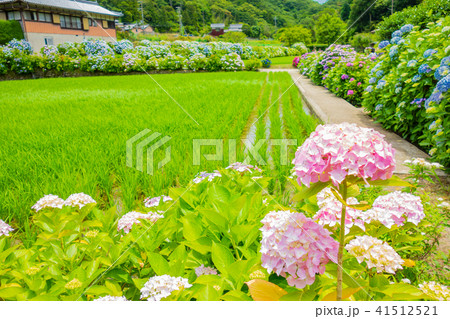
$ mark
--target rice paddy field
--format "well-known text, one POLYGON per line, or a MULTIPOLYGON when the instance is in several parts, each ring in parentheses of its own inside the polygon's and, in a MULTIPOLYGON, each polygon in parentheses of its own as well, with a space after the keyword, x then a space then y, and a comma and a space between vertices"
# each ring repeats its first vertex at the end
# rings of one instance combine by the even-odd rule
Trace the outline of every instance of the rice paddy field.
MULTIPOLYGON (((117 204, 124 213, 139 206, 146 196, 158 196, 170 187, 187 184, 197 173, 228 166, 228 140, 247 138, 251 140, 288 138, 297 139, 297 147, 314 129, 318 122, 304 112, 298 90, 287 73, 234 73, 161 74, 152 77, 142 75, 103 77, 63 78, 0 82, 0 134, 2 138, 0 174, 0 218, 27 234, 31 205, 48 193, 65 198, 71 194, 81 192, 92 195, 103 209, 117 204), (126 141, 145 129, 170 137, 171 161, 151 176, 126 165, 126 141), (219 161, 202 160, 199 166, 193 165, 193 139, 223 139, 225 158, 219 161)), ((291 165, 283 166, 278 162, 280 147, 269 147, 265 142, 263 156, 267 162, 265 174, 275 176, 271 189, 284 188, 284 181, 278 177, 286 174, 291 165)), ((237 161, 243 161, 245 153, 243 144, 238 142, 237 161)), ((202 154, 215 153, 215 147, 202 147, 202 154)), ((164 157, 164 147, 157 155, 157 160, 164 157)), ((292 160, 296 146, 289 148, 292 160)))

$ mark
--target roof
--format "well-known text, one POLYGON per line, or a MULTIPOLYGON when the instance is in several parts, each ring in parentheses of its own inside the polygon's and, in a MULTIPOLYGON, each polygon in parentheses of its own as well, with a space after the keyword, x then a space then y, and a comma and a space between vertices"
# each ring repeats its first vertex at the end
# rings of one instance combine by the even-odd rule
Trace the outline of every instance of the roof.
POLYGON ((113 16, 121 16, 123 13, 111 11, 99 5, 96 1, 76 0, 0 0, 0 4, 5 3, 22 2, 37 5, 41 5, 46 6, 63 9, 68 9, 78 11, 83 11, 89 13, 93 13, 106 15, 113 16))
POLYGON ((211 28, 220 28, 220 27, 224 28, 225 26, 225 24, 223 23, 217 23, 215 24, 211 24, 211 28))
POLYGON ((229 28, 242 28, 243 26, 243 24, 230 24, 229 28))

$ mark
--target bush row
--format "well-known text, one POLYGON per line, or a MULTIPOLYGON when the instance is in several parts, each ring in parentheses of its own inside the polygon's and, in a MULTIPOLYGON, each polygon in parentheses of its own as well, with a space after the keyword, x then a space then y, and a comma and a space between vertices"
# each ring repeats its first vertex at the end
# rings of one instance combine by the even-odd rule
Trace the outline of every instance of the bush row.
POLYGON ((392 34, 391 40, 380 42, 375 53, 357 54, 350 46, 332 46, 323 52, 316 52, 304 55, 299 66, 301 73, 311 78, 314 83, 324 86, 337 95, 358 106, 363 105, 378 122, 382 123, 385 128, 392 130, 414 143, 418 144, 434 158, 446 167, 450 167, 450 119, 448 115, 450 78, 450 18, 448 17, 435 23, 428 23, 427 29, 421 30, 419 26, 406 25, 392 34))

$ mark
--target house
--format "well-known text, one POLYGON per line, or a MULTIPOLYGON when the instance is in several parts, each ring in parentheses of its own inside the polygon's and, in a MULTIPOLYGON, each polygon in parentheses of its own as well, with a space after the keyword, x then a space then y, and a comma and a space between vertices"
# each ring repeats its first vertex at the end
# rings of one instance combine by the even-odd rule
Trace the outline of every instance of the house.
POLYGON ((243 24, 231 24, 228 29, 223 32, 242 32, 242 30, 243 24))
POLYGON ((108 41, 116 41, 115 19, 123 14, 111 11, 101 6, 96 1, 76 0, 0 0, 0 20, 17 20, 20 22, 25 38, 31 45, 35 52, 40 50, 44 45, 57 45, 66 42, 80 42, 88 38, 101 39, 108 41))
POLYGON ((142 25, 138 24, 122 24, 122 23, 117 25, 118 29, 122 31, 129 31, 134 33, 135 34, 155 34, 154 30, 153 29, 150 25, 146 24, 142 25))
POLYGON ((210 34, 210 35, 215 36, 219 36, 224 34, 225 24, 223 23, 214 23, 216 24, 211 24, 211 28, 212 30, 210 34))

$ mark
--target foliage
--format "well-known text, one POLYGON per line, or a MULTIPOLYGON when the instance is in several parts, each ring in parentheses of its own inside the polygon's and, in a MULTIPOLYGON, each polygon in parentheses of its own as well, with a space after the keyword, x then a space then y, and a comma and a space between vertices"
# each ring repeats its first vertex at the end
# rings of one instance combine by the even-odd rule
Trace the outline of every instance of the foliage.
POLYGON ((263 67, 266 68, 270 68, 270 67, 272 63, 272 61, 268 59, 265 59, 261 61, 263 67))
POLYGON ((241 43, 245 41, 246 35, 242 32, 228 32, 223 35, 224 40, 228 41, 226 42, 237 43, 241 43))
POLYGON ((3 45, 14 39, 24 39, 24 35, 19 21, 11 20, 13 21, 4 20, 0 20, 0 45, 3 45))
POLYGON ((328 44, 331 44, 339 40, 346 28, 346 24, 342 21, 340 17, 335 14, 330 14, 327 13, 320 15, 316 23, 315 30, 315 34, 317 42, 328 44))
POLYGON ((358 33, 353 36, 350 42, 353 47, 358 51, 361 52, 370 47, 376 42, 378 42, 377 37, 377 36, 372 33, 358 33))
POLYGON ((244 62, 245 66, 245 70, 251 71, 255 71, 262 67, 262 64, 261 60, 257 59, 251 59, 249 60, 245 60, 244 62))
POLYGON ((292 45, 292 48, 297 50, 298 51, 300 55, 302 55, 308 52, 308 48, 307 47, 303 42, 297 42, 292 45))
POLYGON ((448 93, 450 77, 450 59, 449 55, 450 41, 450 17, 428 25, 428 29, 419 31, 419 27, 405 26, 393 33, 392 42, 381 42, 380 46, 383 53, 377 65, 372 69, 369 81, 371 85, 366 90, 363 106, 385 127, 395 131, 403 137, 422 146, 437 161, 447 167, 450 167, 450 157, 449 148, 450 144, 448 111, 449 103, 448 93))
POLYGON ((425 0, 416 6, 410 7, 384 18, 377 26, 377 33, 380 39, 384 40, 389 39, 394 31, 400 29, 401 26, 408 24, 412 24, 423 29, 427 28, 427 23, 436 21, 449 15, 450 13, 450 0, 425 0))
POLYGON ((287 28, 279 30, 280 34, 278 40, 282 42, 289 47, 296 43, 301 42, 302 42, 306 44, 310 44, 312 40, 312 35, 310 30, 305 28, 306 27, 298 26, 296 27, 287 28))

